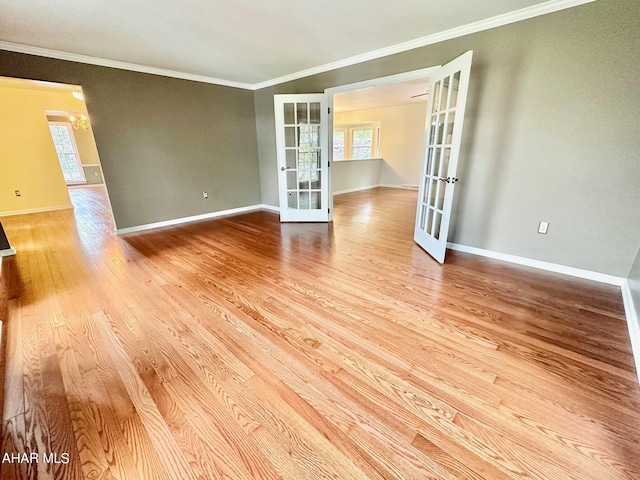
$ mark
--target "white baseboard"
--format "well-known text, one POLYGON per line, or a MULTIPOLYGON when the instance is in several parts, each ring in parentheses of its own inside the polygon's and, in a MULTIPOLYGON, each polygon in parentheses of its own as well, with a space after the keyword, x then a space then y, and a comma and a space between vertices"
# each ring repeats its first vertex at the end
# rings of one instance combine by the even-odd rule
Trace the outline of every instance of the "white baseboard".
POLYGON ((625 278, 577 268, 513 255, 452 243, 446 244, 449 249, 500 260, 507 262, 526 266, 585 279, 622 287, 626 280, 625 278))
POLYGON ((358 187, 344 190, 336 191, 333 192, 333 196, 338 195, 349 193, 366 190, 376 188, 380 186, 381 185, 375 184, 377 185, 371 185, 358 187))
POLYGON ((640 325, 636 307, 633 298, 628 280, 626 280, 621 288, 622 296, 631 344, 637 374, 640 382, 640 325))
POLYGON ((385 184, 380 184, 379 187, 390 188, 403 189, 414 190, 418 190, 420 186, 416 185, 404 184, 399 185, 385 184))
POLYGON ((279 208, 264 204, 258 204, 249 206, 230 209, 193 216, 179 218, 158 222, 119 229, 115 230, 117 235, 132 233, 159 228, 197 221, 250 212, 263 210, 279 212, 279 208))
POLYGON ((262 210, 264 210, 279 214, 280 213, 280 209, 279 207, 265 204, 261 204, 260 206, 262 210))
POLYGON ((10 249, 6 249, 0 250, 0 258, 2 257, 11 256, 16 254, 16 251, 12 248, 8 248, 10 249))
POLYGON ((91 184, 87 183, 85 184, 67 185, 68 190, 69 189, 77 189, 90 188, 105 187, 104 183, 99 183, 91 184))
POLYGON ((30 209, 14 211, 6 212, 1 212, 0 217, 5 216, 12 216, 17 215, 37 213, 53 211, 60 210, 72 209, 75 207, 72 205, 65 205, 63 206, 46 207, 44 208, 30 209))
POLYGON ((639 383, 640 385, 640 325, 628 280, 622 277, 618 277, 597 272, 527 258, 453 243, 448 243, 447 247, 454 250, 495 259, 539 269, 595 281, 621 287, 621 291, 632 350, 634 360, 639 383))
POLYGON ((376 185, 371 185, 359 187, 343 190, 333 192, 333 196, 337 195, 349 193, 382 187, 385 188, 408 189, 411 190, 418 190, 418 185, 414 185, 404 184, 400 185, 382 184, 374 184, 376 185))

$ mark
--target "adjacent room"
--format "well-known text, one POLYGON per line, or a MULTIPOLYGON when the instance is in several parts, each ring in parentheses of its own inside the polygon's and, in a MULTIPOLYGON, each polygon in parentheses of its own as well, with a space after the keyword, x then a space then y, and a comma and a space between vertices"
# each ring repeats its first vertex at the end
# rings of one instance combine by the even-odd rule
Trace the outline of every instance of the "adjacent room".
POLYGON ((0 478, 245 479, 480 479, 640 479, 640 322, 640 180, 637 69, 640 5, 636 0, 499 0, 447 2, 293 2, 203 2, 178 8, 168 1, 95 4, 71 0, 68 10, 29 0, 3 3, 0 19, 0 371, 2 426, 0 478))

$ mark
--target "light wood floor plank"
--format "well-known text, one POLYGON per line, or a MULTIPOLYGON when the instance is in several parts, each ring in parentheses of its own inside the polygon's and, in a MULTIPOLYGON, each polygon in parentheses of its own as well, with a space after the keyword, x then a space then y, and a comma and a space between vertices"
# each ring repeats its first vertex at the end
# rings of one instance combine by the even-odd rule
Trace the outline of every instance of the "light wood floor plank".
POLYGON ((287 479, 348 478, 359 479, 640 479, 640 394, 618 288, 449 251, 446 265, 438 265, 412 241, 416 192, 382 188, 336 196, 332 224, 281 224, 273 213, 257 212, 116 237, 104 190, 95 188, 70 191, 76 209, 3 218, 3 225, 18 253, 0 278, 0 314, 6 317, 2 454, 69 454, 69 463, 0 463, 0 479, 287 479))

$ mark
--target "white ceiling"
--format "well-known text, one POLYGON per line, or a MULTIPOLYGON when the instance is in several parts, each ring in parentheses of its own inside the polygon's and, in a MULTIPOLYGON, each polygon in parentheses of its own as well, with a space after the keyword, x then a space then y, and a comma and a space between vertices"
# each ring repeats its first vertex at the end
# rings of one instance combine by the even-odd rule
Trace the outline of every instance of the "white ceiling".
POLYGON ((385 107, 415 103, 426 102, 429 96, 425 95, 429 88, 429 79, 425 78, 405 82, 378 86, 334 94, 334 106, 335 112, 342 112, 385 107))
POLYGON ((327 0, 319 1, 289 0, 189 0, 182 2, 167 0, 0 0, 0 48, 117 67, 251 88, 257 88, 283 80, 333 68, 431 43, 535 16, 594 0, 396 0, 392 1, 366 0, 327 0))

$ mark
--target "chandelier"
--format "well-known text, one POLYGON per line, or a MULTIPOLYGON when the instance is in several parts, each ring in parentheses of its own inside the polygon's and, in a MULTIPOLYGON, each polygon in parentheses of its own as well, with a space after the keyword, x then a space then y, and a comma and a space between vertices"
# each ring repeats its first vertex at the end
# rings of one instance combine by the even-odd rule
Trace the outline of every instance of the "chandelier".
POLYGON ((88 130, 89 124, 88 118, 84 115, 75 116, 77 115, 71 115, 69 119, 70 119, 71 124, 74 129, 78 129, 82 128, 84 130, 88 130))

